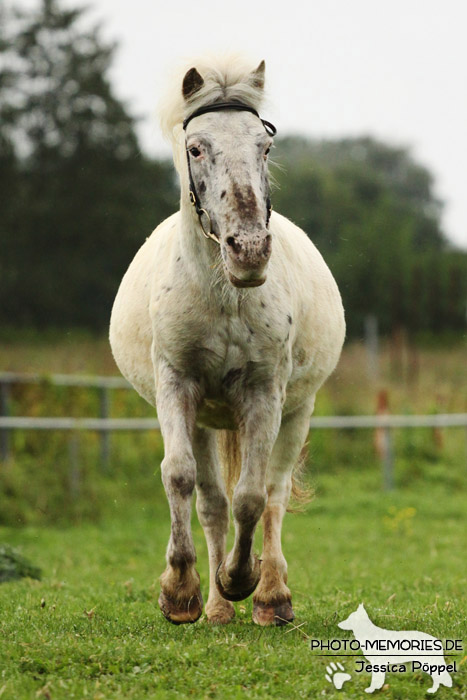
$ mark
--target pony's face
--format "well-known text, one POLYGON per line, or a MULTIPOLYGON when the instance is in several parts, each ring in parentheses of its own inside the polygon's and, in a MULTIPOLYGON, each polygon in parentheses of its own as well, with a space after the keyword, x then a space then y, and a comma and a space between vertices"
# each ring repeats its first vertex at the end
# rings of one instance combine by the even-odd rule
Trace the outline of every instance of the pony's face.
POLYGON ((266 270, 271 251, 271 236, 267 228, 267 204, 269 188, 267 166, 267 159, 272 140, 257 117, 251 113, 228 110, 200 115, 188 125, 186 143, 192 178, 202 207, 209 215, 212 229, 219 238, 222 258, 228 279, 236 287, 260 286, 266 279, 266 270))

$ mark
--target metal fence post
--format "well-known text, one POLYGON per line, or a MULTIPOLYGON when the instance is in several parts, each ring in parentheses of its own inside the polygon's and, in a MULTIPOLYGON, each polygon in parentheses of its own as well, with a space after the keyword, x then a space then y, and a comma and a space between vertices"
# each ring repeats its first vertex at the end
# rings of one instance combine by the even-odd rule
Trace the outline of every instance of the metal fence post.
POLYGON ((74 501, 79 497, 81 489, 81 476, 79 460, 79 438, 78 431, 72 431, 68 440, 69 462, 69 490, 71 499, 74 501))
MULTIPOLYGON (((110 431, 102 430, 100 434, 101 455, 101 459, 104 471, 108 471, 110 454, 110 442, 111 436, 110 431)), ((100 418, 106 419, 109 418, 110 408, 110 403, 109 390, 105 387, 101 387, 99 390, 100 418)))
MULTIPOLYGON (((6 382, 0 382, 0 416, 9 417, 9 384, 6 382)), ((0 431, 0 456, 3 461, 9 458, 9 432, 7 428, 2 428, 0 431)))

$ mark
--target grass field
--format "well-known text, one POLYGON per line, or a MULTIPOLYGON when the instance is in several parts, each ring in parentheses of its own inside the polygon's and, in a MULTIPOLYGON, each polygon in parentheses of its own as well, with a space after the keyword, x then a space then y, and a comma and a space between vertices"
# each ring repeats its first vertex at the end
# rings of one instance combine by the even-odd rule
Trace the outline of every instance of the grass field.
MULTIPOLYGON (((9 582, 0 587, 1 632, 0 697, 11 699, 43 697, 54 700, 70 698, 121 699, 188 697, 239 698, 362 697, 370 676, 355 673, 353 659, 341 659, 353 678, 338 692, 325 679, 327 659, 310 653, 310 640, 350 637, 335 626, 363 601, 374 623, 386 628, 423 630, 440 638, 467 639, 466 614, 465 495, 438 484, 413 488, 382 496, 374 472, 347 473, 338 469, 334 474, 316 479, 317 497, 305 513, 287 516, 284 531, 284 549, 289 562, 289 576, 299 628, 260 629, 251 623, 251 600, 236 604, 237 618, 227 628, 211 627, 203 618, 195 625, 176 627, 166 622, 155 605, 158 593, 157 575, 162 571, 169 526, 167 507, 160 489, 152 507, 117 512, 103 523, 62 529, 42 528, 0 528, 0 540, 19 546, 32 561, 43 566, 43 581, 9 582)), ((424 696, 431 680, 425 674, 387 674, 383 697, 405 700, 424 696)), ((466 651, 456 656, 458 668, 452 689, 440 688, 436 697, 467 697, 466 651)), ((202 532, 194 522, 194 527, 203 592, 207 598, 207 558, 202 532)))
MULTIPOLYGON (((204 618, 194 625, 176 627, 166 622, 157 608, 158 576, 162 572, 170 522, 158 471, 162 448, 158 435, 116 436, 112 446, 111 474, 99 473, 99 446, 95 436, 83 437, 80 450, 82 490, 71 499, 65 487, 68 455, 63 435, 14 435, 15 456, 0 468, 1 511, 0 541, 16 547, 44 572, 41 582, 28 579, 0 584, 0 700, 91 698, 98 700, 180 698, 363 698, 370 674, 356 673, 354 658, 340 658, 352 678, 339 692, 325 678, 327 664, 339 656, 321 657, 310 651, 310 639, 351 638, 336 625, 363 601, 372 621, 384 628, 422 630, 440 638, 464 639, 464 651, 457 654, 453 688, 439 688, 436 698, 467 698, 467 556, 465 443, 463 431, 398 431, 396 438, 396 492, 382 493, 378 459, 374 456, 371 431, 320 432, 311 437, 310 479, 317 495, 304 513, 286 516, 283 540, 298 627, 258 629, 251 621, 251 600, 236 604, 236 620, 225 628, 209 626, 204 618)), ((348 346, 335 375, 320 394, 316 413, 373 413, 377 391, 387 388, 393 412, 466 411, 467 399, 461 388, 465 365, 465 347, 419 351, 416 377, 411 357, 384 348, 378 382, 368 379, 362 347, 348 346)), ((4 344, 0 350, 0 368, 15 371, 116 373, 105 341, 72 336, 32 343, 28 339, 4 344)), ((87 415, 96 409, 95 398, 60 390, 46 394, 36 389, 21 389, 12 397, 17 415, 87 415)), ((373 696, 406 700, 424 697, 432 682, 426 674, 387 674, 385 687, 373 696)), ((117 392, 112 405, 112 415, 151 415, 151 410, 130 393, 117 392)), ((203 592, 207 599, 207 554, 202 532, 195 518, 193 525, 203 592)))

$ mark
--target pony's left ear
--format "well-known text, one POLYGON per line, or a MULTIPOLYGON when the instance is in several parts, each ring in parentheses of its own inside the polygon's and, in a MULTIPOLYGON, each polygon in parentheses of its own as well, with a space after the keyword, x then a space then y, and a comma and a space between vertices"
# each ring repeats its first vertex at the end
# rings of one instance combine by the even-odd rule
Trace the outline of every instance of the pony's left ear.
POLYGON ((264 89, 265 81, 265 62, 263 59, 256 69, 250 74, 249 79, 250 84, 254 87, 260 89, 264 89))

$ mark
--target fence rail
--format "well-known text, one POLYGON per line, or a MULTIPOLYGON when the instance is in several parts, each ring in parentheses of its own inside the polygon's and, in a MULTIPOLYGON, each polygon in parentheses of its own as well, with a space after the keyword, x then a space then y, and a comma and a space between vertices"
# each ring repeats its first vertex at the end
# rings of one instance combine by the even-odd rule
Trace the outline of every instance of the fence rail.
MULTIPOLYGON (((102 463, 105 468, 108 464, 110 453, 110 434, 115 431, 144 431, 161 429, 158 420, 154 418, 109 418, 110 408, 110 390, 119 389, 132 389, 131 385, 123 378, 117 377, 54 374, 49 375, 0 372, 0 457, 5 460, 9 454, 9 430, 24 430, 96 431, 100 433, 102 463), (44 385, 92 388, 99 390, 99 409, 100 417, 92 418, 10 416, 10 386, 16 384, 40 384, 44 385)), ((387 490, 394 487, 393 466, 392 430, 398 428, 432 428, 463 427, 466 431, 466 448, 467 446, 467 413, 455 414, 407 415, 323 416, 310 418, 310 429, 374 429, 381 430, 383 487, 387 490)))
POLYGON ((58 386, 82 387, 110 389, 130 389, 133 387, 123 377, 63 374, 49 374, 45 373, 41 374, 4 372, 0 372, 0 385, 23 384, 38 384, 58 386))
MULTIPOLYGON (((116 419, 106 418, 6 417, 0 417, 0 429, 51 430, 82 430, 111 432, 112 431, 142 431, 160 429, 159 420, 151 418, 130 418, 116 419)), ((432 415, 403 415, 315 417, 310 420, 310 429, 339 429, 384 428, 382 429, 425 427, 467 427, 467 414, 434 414, 432 415)))

